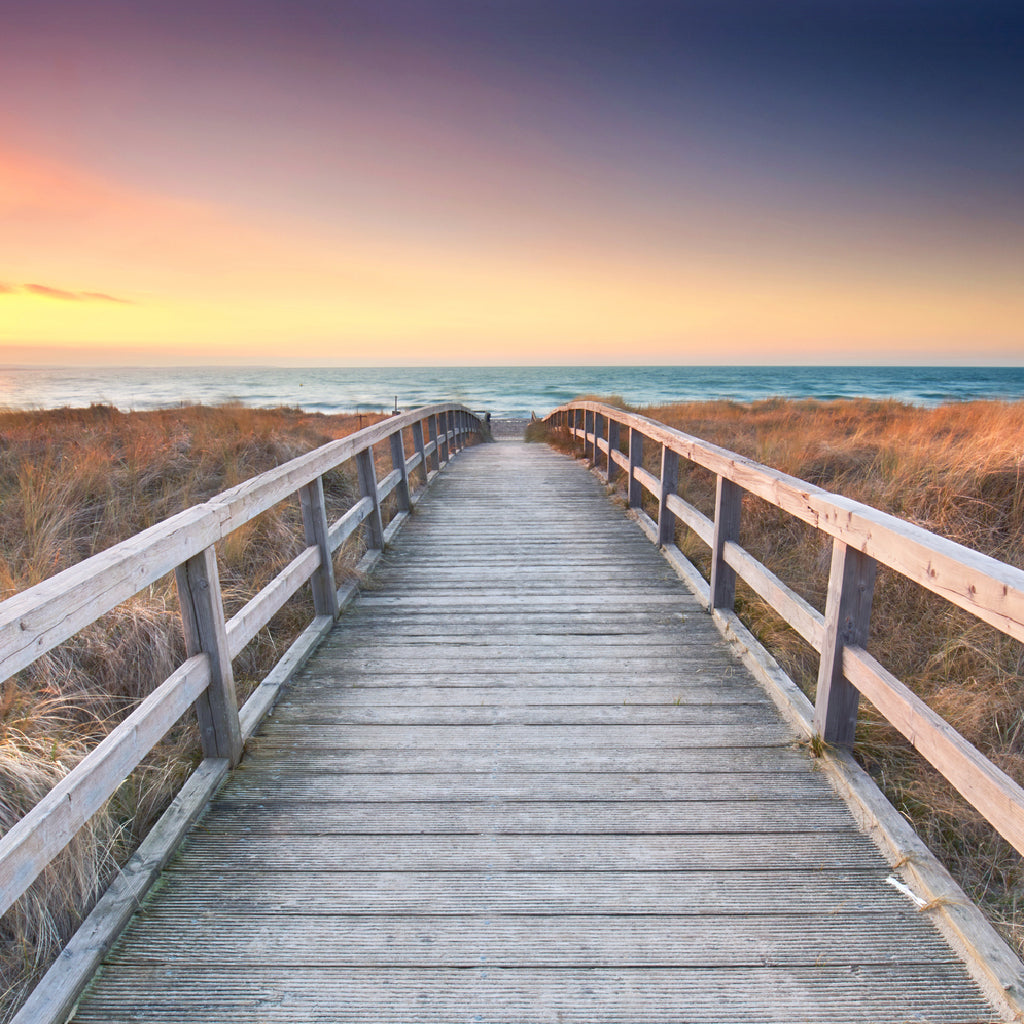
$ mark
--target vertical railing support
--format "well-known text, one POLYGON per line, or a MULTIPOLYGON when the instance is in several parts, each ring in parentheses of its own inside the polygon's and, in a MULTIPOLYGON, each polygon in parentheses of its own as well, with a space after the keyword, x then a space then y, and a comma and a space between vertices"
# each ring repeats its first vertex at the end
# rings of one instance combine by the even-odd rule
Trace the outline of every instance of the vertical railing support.
POLYGON ((427 458, 425 450, 423 421, 418 420, 411 425, 414 448, 420 459, 418 469, 421 475, 423 487, 428 484, 429 470, 427 458))
POLYGON ((382 550, 384 545, 383 538, 383 527, 379 494, 372 445, 368 447, 356 455, 360 492, 362 496, 370 497, 374 508, 365 521, 368 532, 367 549, 382 550))
POLYGON ((583 420, 584 442, 584 458, 593 465, 594 435, 594 424, 595 414, 590 410, 584 410, 583 420))
POLYGON ((390 436, 390 446, 393 468, 399 471, 400 479, 394 491, 399 510, 407 512, 411 510, 411 499, 409 482, 405 459, 405 451, 402 431, 397 431, 390 436))
POLYGON ((211 677, 209 685, 195 703, 204 758, 226 758, 232 766, 238 763, 243 747, 231 658, 228 647, 216 555, 212 545, 180 565, 175 571, 187 656, 206 653, 210 659, 211 677))
POLYGON ((825 628, 816 693, 814 728, 821 738, 830 744, 848 746, 853 745, 860 692, 843 676, 842 657, 844 645, 866 647, 877 566, 875 560, 835 537, 825 610, 825 628))
POLYGON ((672 545, 675 540, 675 527, 676 519, 675 515, 668 506, 668 496, 677 492, 679 459, 678 454, 667 446, 663 444, 662 449, 661 479, 658 518, 658 542, 660 546, 672 545))
POLYGON ((438 417, 434 415, 429 417, 427 421, 429 442, 433 443, 433 450, 430 456, 430 462, 433 469, 436 472, 440 470, 440 445, 438 437, 438 417))
POLYGON ((739 541, 743 488, 723 476, 717 476, 716 498, 710 582, 710 608, 733 609, 735 601, 736 573, 724 560, 723 553, 725 544, 729 541, 739 541))
POLYGON ((307 546, 318 546, 321 557, 321 564, 314 572, 310 580, 316 616, 329 615, 334 619, 338 618, 339 608, 330 544, 322 477, 318 477, 299 490, 306 542, 307 546))
POLYGON ((644 435, 634 427, 629 427, 629 465, 627 489, 628 507, 633 508, 640 508, 642 501, 642 485, 635 475, 636 468, 642 466, 643 458, 643 445, 644 435))
POLYGON ((603 438, 605 417, 598 413, 595 413, 593 423, 593 447, 591 464, 595 469, 599 467, 601 454, 599 441, 603 438))
POLYGON ((445 464, 450 460, 451 454, 449 444, 448 413, 440 413, 437 419, 438 427, 438 434, 441 451, 441 462, 445 464))
POLYGON ((608 458, 606 468, 606 480, 609 484, 613 482, 618 473, 618 464, 614 461, 613 452, 618 452, 620 441, 620 424, 616 419, 608 418, 608 458))

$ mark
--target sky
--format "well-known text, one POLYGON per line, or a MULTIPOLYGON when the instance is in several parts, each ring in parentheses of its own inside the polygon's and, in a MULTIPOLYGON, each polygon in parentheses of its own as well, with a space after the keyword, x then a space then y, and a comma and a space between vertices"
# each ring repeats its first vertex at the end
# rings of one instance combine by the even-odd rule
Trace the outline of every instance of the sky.
POLYGON ((1023 363, 1024 334, 1024 4, 990 0, 240 0, 0 0, 0 364, 348 364, 1023 363))

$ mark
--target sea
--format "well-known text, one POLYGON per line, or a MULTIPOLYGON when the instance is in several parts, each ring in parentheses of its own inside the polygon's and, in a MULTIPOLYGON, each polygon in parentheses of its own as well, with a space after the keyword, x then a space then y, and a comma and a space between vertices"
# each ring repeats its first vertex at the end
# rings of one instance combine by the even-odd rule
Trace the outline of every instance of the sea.
POLYGON ((746 402, 773 397, 831 399, 860 396, 893 399, 920 407, 979 399, 1024 400, 1024 367, 904 366, 671 366, 581 366, 325 368, 252 366, 194 367, 0 367, 0 409, 42 409, 106 404, 128 411, 201 404, 239 403, 251 407, 290 407, 322 412, 407 410, 450 398, 495 418, 522 418, 542 414, 581 395, 618 396, 635 408, 675 402, 718 399, 746 402))

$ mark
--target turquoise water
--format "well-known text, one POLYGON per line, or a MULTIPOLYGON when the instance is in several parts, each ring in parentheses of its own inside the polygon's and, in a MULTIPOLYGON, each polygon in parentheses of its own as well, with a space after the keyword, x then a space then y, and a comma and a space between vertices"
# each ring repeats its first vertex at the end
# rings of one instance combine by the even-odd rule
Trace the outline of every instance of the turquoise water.
POLYGON ((317 368, 225 367, 167 368, 0 368, 0 406, 15 408, 49 408, 106 403, 125 410, 232 401, 256 407, 290 406, 325 412, 415 407, 451 397, 496 417, 538 416, 580 394, 618 395, 634 406, 687 400, 730 399, 743 402, 772 396, 830 398, 861 396, 898 399, 918 406, 981 398, 1024 399, 1024 367, 615 366, 611 367, 317 368))

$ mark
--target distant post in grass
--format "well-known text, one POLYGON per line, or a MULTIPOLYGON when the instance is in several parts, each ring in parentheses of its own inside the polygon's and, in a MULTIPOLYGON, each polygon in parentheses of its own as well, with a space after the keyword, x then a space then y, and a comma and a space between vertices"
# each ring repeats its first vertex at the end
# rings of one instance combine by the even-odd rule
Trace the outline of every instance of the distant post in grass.
POLYGON ((723 554, 726 542, 739 540, 743 491, 740 486, 722 476, 717 476, 716 498, 710 582, 711 608, 733 609, 735 601, 736 573, 725 561, 723 554))
POLYGON ((844 677, 842 665, 844 646, 866 647, 877 566, 876 561, 835 537, 825 611, 824 634, 816 693, 814 725, 816 731, 826 742, 836 745, 849 746, 853 745, 860 692, 844 677))
POLYGON ((207 758, 225 758, 234 766, 240 759, 243 747, 231 658, 228 646, 216 555, 212 545, 179 565, 175 571, 187 656, 204 653, 209 657, 211 676, 209 685, 195 702, 203 755, 207 758))

